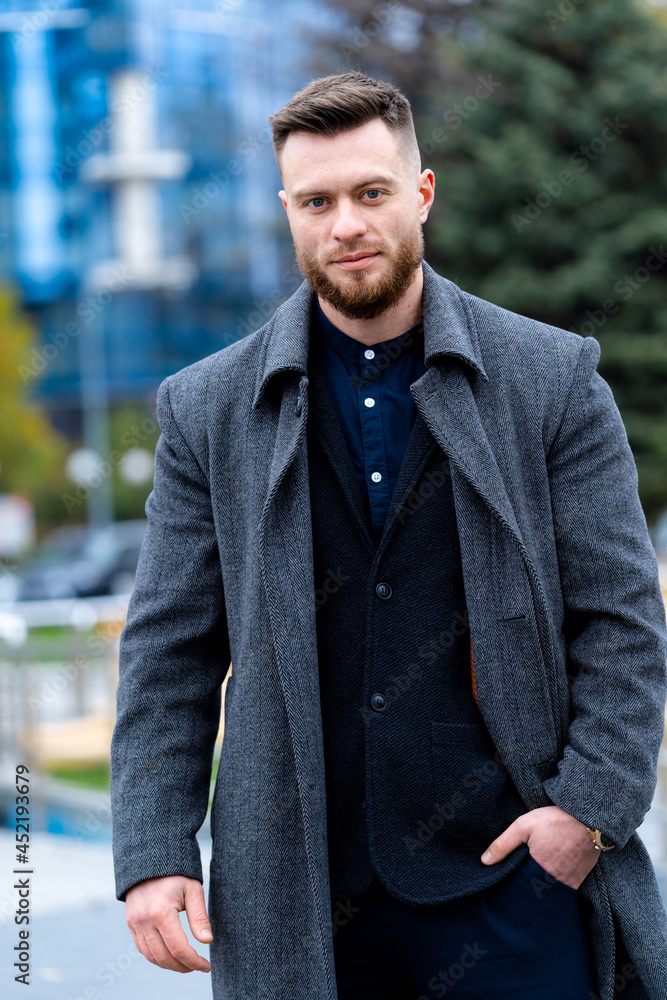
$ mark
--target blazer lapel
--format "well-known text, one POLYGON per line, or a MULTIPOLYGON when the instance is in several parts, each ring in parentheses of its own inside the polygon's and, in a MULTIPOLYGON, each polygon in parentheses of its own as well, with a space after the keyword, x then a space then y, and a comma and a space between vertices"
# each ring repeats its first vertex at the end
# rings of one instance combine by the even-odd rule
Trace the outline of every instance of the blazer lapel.
POLYGON ((336 411, 330 398, 327 387, 319 367, 313 366, 310 370, 310 392, 309 413, 312 429, 318 440, 341 485, 344 495, 366 544, 370 549, 374 548, 367 520, 364 502, 359 482, 336 411))

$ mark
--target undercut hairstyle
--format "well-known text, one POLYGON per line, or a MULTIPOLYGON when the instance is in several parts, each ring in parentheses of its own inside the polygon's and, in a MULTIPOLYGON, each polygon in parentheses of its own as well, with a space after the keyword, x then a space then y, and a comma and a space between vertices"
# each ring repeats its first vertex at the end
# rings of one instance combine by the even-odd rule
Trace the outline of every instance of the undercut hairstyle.
POLYGON ((350 71, 340 74, 334 74, 315 79, 294 95, 284 107, 268 119, 271 128, 274 153, 280 170, 280 158, 289 135, 296 132, 314 133, 332 137, 378 118, 395 134, 400 152, 415 173, 419 173, 421 162, 410 103, 400 90, 392 84, 372 78, 359 71, 350 71))

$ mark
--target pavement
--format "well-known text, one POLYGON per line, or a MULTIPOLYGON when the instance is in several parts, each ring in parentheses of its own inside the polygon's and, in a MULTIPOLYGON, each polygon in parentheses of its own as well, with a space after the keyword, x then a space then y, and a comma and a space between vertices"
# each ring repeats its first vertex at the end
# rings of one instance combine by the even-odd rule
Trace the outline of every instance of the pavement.
MULTIPOLYGON (((4 1000, 27 996, 32 1000, 188 1000, 211 1000, 210 974, 196 971, 184 974, 162 969, 147 961, 137 950, 125 921, 125 905, 115 898, 111 843, 82 844, 79 838, 37 832, 31 836, 32 895, 31 899, 30 946, 32 950, 29 991, 14 981, 19 928, 14 922, 18 893, 13 887, 14 832, 0 828, 0 869, 2 876, 0 899, 0 994, 4 1000)), ((207 894, 212 841, 200 839, 205 893, 207 894)), ((209 947, 195 940, 189 930, 185 913, 181 913, 181 922, 190 943, 202 955, 209 959, 209 947)))

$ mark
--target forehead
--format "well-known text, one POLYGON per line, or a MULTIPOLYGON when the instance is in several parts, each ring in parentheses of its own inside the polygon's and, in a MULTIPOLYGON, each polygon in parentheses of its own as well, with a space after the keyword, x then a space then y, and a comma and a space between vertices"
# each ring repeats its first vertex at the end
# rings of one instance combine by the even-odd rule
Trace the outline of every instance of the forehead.
POLYGON ((391 132, 381 119, 375 119, 358 127, 333 136, 327 136, 306 132, 294 132, 288 136, 281 157, 281 174, 287 191, 293 191, 325 185, 341 189, 349 189, 376 172, 385 174, 389 172, 397 177, 405 175, 405 163, 399 151, 395 133, 391 132))

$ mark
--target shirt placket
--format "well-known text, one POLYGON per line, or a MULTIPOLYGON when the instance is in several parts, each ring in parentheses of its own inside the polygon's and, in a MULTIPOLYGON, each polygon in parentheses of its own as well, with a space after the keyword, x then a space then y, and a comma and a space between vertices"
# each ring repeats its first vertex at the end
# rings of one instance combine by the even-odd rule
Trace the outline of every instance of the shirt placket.
POLYGON ((370 505, 372 525, 375 533, 381 532, 389 509, 390 499, 390 492, 381 404, 381 384, 382 374, 375 363, 375 351, 369 347, 360 353, 361 382, 358 394, 358 405, 363 445, 366 480, 370 505))

